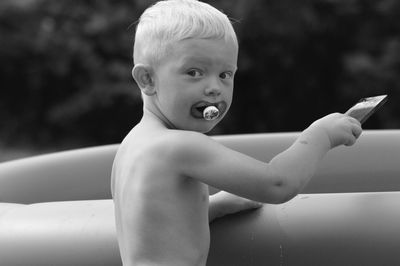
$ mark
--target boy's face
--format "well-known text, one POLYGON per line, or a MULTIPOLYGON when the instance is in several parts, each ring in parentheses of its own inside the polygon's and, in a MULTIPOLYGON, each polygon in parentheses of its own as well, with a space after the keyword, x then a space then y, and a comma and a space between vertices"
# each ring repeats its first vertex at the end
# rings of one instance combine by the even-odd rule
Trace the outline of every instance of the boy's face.
POLYGON ((163 60, 161 64, 154 69, 154 81, 156 92, 154 101, 159 117, 170 126, 177 129, 190 130, 201 132, 208 132, 222 119, 227 112, 231 104, 232 100, 234 80, 234 75, 237 68, 237 62, 238 48, 233 44, 224 40, 212 39, 187 39, 173 45, 173 51, 163 60), (213 105, 219 109, 220 114, 217 119, 210 121, 205 120, 202 113, 205 107, 213 105))

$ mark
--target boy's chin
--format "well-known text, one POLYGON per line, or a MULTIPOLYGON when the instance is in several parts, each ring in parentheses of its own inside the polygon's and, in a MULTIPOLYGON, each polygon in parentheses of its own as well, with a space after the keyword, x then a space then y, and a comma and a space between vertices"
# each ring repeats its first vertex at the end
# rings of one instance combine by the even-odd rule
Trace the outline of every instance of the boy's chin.
POLYGON ((194 131, 201 133, 207 133, 211 131, 219 122, 220 121, 212 121, 214 122, 208 121, 202 121, 202 123, 196 123, 196 124, 186 128, 182 128, 185 130, 194 131))
POLYGON ((201 130, 197 131, 200 133, 204 133, 205 134, 211 132, 209 131, 213 131, 211 130, 215 127, 214 126, 206 130, 201 130))

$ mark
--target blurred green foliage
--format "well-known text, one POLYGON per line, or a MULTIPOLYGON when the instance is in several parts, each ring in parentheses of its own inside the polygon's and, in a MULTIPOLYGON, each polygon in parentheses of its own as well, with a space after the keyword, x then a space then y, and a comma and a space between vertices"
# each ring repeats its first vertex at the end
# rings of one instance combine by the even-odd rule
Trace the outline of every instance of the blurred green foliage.
MULTIPOLYGON (((370 1, 362 0, 310 0, 306 1, 272 0, 251 0, 247 1, 216 0, 207 2, 221 9, 236 21, 234 25, 240 41, 239 70, 235 79, 235 99, 229 115, 211 134, 225 134, 290 131, 300 131, 316 119, 331 112, 343 112, 361 97, 383 94, 390 94, 389 102, 365 124, 365 128, 400 128, 400 57, 400 2, 393 0, 370 1)), ((9 0, 0 2, 0 77, 1 85, 0 108, 0 141, 5 145, 26 145, 38 148, 60 147, 71 148, 120 142, 125 135, 141 118, 142 106, 139 92, 131 77, 132 61, 131 57, 135 23, 144 9, 154 1, 92 0, 69 1, 65 0, 9 0)))

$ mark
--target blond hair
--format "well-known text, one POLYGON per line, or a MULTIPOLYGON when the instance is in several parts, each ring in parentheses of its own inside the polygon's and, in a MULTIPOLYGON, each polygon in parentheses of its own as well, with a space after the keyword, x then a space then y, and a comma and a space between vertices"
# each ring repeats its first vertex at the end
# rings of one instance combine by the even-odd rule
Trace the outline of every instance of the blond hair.
POLYGON ((205 39, 223 39, 228 42, 232 42, 238 47, 237 37, 230 20, 225 14, 208 4, 195 0, 167 0, 158 2, 144 11, 140 18, 136 29, 133 58, 135 64, 139 63, 150 64, 150 65, 159 63, 171 50, 173 44, 182 40, 194 38, 205 39))

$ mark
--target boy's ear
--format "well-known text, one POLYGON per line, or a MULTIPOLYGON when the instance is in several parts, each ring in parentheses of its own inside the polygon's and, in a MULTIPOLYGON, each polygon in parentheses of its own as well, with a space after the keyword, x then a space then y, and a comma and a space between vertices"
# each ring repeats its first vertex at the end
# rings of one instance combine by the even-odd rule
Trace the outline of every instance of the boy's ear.
POLYGON ((143 93, 149 96, 154 95, 156 92, 154 82, 153 72, 151 67, 147 65, 141 64, 136 64, 132 70, 132 75, 134 79, 143 93))

